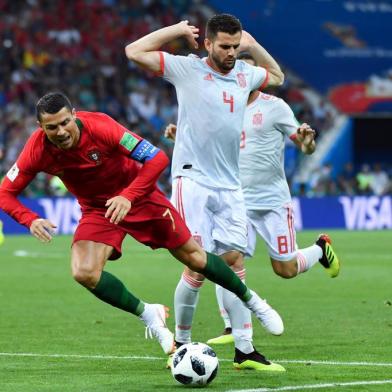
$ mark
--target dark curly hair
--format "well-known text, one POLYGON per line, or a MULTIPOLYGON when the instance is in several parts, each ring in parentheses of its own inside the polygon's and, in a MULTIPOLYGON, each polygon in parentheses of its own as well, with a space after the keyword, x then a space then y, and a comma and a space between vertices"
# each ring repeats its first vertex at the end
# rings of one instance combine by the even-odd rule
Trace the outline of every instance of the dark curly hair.
POLYGON ((38 121, 41 121, 41 113, 48 113, 52 114, 56 113, 65 107, 71 111, 72 111, 72 105, 68 97, 64 94, 60 92, 50 92, 45 95, 38 100, 36 107, 36 114, 38 121))
POLYGON ((228 14, 219 14, 215 15, 208 20, 206 26, 206 31, 205 35, 208 39, 213 40, 217 36, 218 32, 223 32, 232 35, 242 31, 242 26, 240 21, 235 16, 228 14))

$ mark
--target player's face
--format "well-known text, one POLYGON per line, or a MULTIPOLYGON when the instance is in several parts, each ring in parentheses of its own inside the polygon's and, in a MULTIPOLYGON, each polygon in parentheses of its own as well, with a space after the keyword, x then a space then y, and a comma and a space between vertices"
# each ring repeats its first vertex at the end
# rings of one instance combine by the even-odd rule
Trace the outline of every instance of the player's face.
POLYGON ((74 147, 78 143, 80 136, 80 131, 75 121, 76 115, 74 108, 72 112, 64 106, 61 110, 54 114, 46 113, 42 113, 39 124, 51 142, 61 149, 66 150, 74 147))
POLYGON ((225 73, 229 72, 234 67, 240 43, 241 36, 241 32, 237 32, 236 34, 232 35, 222 32, 218 32, 217 36, 211 41, 207 37, 205 40, 205 46, 208 52, 209 57, 213 64, 220 72, 225 73))

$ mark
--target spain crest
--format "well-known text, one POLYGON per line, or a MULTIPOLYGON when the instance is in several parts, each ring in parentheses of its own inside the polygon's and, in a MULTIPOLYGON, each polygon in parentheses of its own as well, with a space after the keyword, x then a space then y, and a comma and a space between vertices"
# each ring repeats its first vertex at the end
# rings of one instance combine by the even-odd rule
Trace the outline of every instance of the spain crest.
POLYGON ((259 112, 253 115, 253 126, 260 126, 262 123, 262 113, 259 112))
POLYGON ((237 75, 237 79, 238 83, 241 88, 245 88, 247 84, 246 81, 245 75, 242 73, 238 73, 237 75))

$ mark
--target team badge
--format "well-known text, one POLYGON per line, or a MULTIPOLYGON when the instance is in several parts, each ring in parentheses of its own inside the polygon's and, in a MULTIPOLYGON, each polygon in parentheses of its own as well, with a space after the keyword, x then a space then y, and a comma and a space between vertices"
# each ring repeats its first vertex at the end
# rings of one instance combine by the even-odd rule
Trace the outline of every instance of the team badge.
POLYGON ((90 150, 88 153, 88 158, 92 161, 97 165, 101 164, 101 153, 97 150, 93 149, 95 150, 90 150))
POLYGON ((6 175, 8 179, 12 182, 16 179, 19 173, 19 169, 16 163, 10 168, 6 175))
POLYGON ((260 126, 262 123, 262 113, 259 112, 253 115, 253 126, 260 126))
POLYGON ((238 73, 237 75, 237 79, 238 83, 241 88, 245 88, 247 84, 246 81, 245 75, 242 73, 238 73))

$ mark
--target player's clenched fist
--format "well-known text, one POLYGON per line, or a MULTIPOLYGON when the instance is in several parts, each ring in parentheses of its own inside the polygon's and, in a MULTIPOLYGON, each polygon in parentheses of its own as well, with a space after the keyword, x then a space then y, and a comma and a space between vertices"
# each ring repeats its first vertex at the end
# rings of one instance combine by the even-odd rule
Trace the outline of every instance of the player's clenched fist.
POLYGON ((304 123, 300 125, 300 126, 297 130, 297 139, 301 144, 301 150, 306 154, 312 153, 314 151, 315 147, 314 138, 315 140, 315 131, 306 123, 304 123))
POLYGON ((181 31, 182 35, 188 42, 190 46, 196 49, 198 48, 198 44, 196 40, 199 36, 199 30, 200 29, 195 26, 191 25, 190 26, 188 20, 180 21, 177 25, 178 27, 181 31))
POLYGON ((40 219, 36 219, 31 223, 30 228, 30 230, 31 234, 42 242, 50 242, 54 233, 54 230, 58 227, 55 225, 47 219, 43 219, 39 218, 40 219))
POLYGON ((116 224, 120 223, 125 217, 128 213, 131 208, 131 201, 126 198, 122 196, 116 196, 106 201, 105 207, 109 207, 108 208, 105 215, 106 218, 110 218, 110 222, 116 224))
POLYGON ((164 136, 169 139, 175 141, 177 126, 171 123, 167 125, 164 132, 164 136))

